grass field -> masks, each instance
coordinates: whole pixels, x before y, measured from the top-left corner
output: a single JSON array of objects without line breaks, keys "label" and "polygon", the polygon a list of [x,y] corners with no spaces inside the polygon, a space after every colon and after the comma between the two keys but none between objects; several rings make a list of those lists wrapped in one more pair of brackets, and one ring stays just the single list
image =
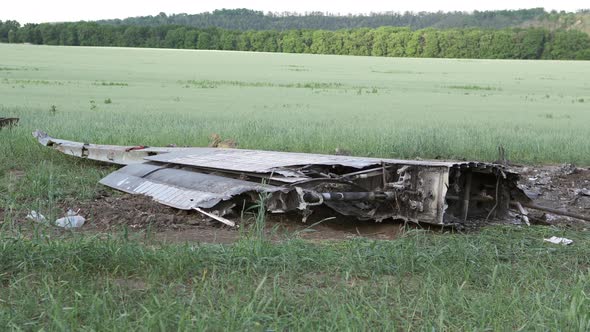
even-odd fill
[{"label": "grass field", "polygon": [[[587,229],[579,231],[549,227],[490,227],[478,233],[456,234],[410,231],[395,241],[352,240],[339,242],[310,243],[295,238],[272,244],[263,237],[245,233],[234,245],[188,244],[162,244],[133,233],[97,234],[62,233],[37,225],[33,230],[21,220],[25,210],[38,209],[51,218],[60,214],[59,203],[93,199],[100,187],[96,181],[115,168],[68,157],[38,145],[29,133],[40,128],[56,137],[96,143],[143,145],[205,145],[211,132],[237,140],[242,148],[332,153],[337,146],[358,155],[409,158],[459,158],[495,160],[497,144],[505,145],[510,159],[526,163],[569,162],[590,165],[590,66],[584,62],[499,61],[383,58],[72,47],[52,47],[0,44],[0,116],[20,116],[20,127],[0,131],[0,325],[11,330],[363,330],[553,330],[586,331],[590,329],[590,237]],[[568,247],[549,245],[541,239],[554,235],[568,237],[576,242]]]},{"label": "grass field", "polygon": [[[0,45],[0,114],[20,115],[26,128],[41,128],[56,136],[102,143],[204,145],[212,132],[236,139],[245,148],[332,153],[336,147],[344,148],[358,155],[409,158],[460,158],[494,160],[498,145],[503,144],[512,160],[528,162],[571,162],[590,164],[590,143],[587,139],[590,113],[590,67],[587,62],[452,60],[300,55],[228,52]],[[49,112],[54,105],[56,113]]]},{"label": "grass field", "polygon": [[[412,232],[397,240],[376,242],[359,239],[335,243],[315,244],[294,240],[275,245],[254,239],[245,239],[231,246],[189,244],[160,246],[117,237],[73,237],[67,240],[40,236],[32,239],[2,237],[0,261],[0,324],[9,330],[146,330],[313,331],[408,330],[439,331],[587,331],[590,327],[590,243],[588,234],[539,228],[522,230],[512,227],[488,229],[477,235],[444,235]],[[556,233],[576,240],[572,247],[553,246],[542,242],[542,238]]]}]

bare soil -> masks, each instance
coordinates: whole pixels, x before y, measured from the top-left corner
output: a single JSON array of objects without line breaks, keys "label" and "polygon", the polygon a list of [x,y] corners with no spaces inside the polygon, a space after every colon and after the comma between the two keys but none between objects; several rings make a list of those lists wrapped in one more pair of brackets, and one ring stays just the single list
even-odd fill
[{"label": "bare soil", "polygon": [[[241,232],[247,232],[254,222],[255,217],[252,213],[231,217],[241,228],[231,228],[220,223],[195,211],[186,211],[174,209],[157,203],[145,196],[122,194],[109,195],[109,191],[104,191],[102,196],[92,201],[82,203],[72,208],[88,219],[83,227],[83,231],[94,232],[101,232],[120,231],[126,227],[128,230],[146,233],[148,232],[157,239],[169,242],[177,242],[194,241],[216,243],[230,243],[236,241],[239,237]],[[295,236],[311,240],[339,240],[359,236],[380,239],[393,239],[401,233],[403,224],[395,222],[384,223],[364,222],[342,217],[335,218],[326,211],[319,211],[311,215],[305,224],[298,215],[268,215],[265,227],[267,235],[276,240]],[[64,211],[72,206],[64,207]]]},{"label": "bare soil", "polygon": [[[538,167],[518,167],[513,169],[522,175],[519,183],[521,187],[536,204],[557,209],[565,210],[590,217],[590,168],[580,168],[570,164]],[[549,224],[558,224],[576,227],[590,227],[590,222],[584,222],[580,220],[531,210],[530,213],[538,219],[544,221]]]}]

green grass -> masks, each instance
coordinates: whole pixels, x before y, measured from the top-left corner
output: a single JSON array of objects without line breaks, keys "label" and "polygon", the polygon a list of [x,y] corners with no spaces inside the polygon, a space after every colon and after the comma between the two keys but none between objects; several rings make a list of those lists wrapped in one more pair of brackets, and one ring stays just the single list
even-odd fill
[{"label": "green grass", "polygon": [[[162,245],[115,237],[72,237],[68,240],[48,238],[41,233],[31,239],[3,236],[0,240],[0,324],[10,329],[47,330],[287,330],[431,330],[466,331],[537,330],[587,331],[590,326],[590,243],[588,234],[542,228],[507,228],[489,228],[478,235],[431,234],[414,231],[395,241],[354,240],[336,243],[313,244],[296,240],[273,244],[257,239],[243,239],[232,246],[191,244],[179,245]],[[542,242],[542,238],[554,234],[568,236],[576,241],[573,246],[556,246]]]},{"label": "green grass", "polygon": [[[498,145],[504,145],[511,160],[530,163],[567,162],[590,165],[590,144],[587,139],[590,108],[582,100],[590,99],[590,68],[585,62],[417,59],[198,51],[4,45],[0,46],[0,68],[39,68],[0,73],[0,114],[21,116],[23,131],[16,134],[24,141],[30,129],[41,128],[56,136],[72,139],[114,144],[181,145],[204,145],[212,132],[236,139],[243,148],[332,153],[337,146],[358,155],[406,158],[458,158],[495,160]],[[101,101],[108,97],[117,102],[93,111],[88,105],[90,100]],[[61,111],[53,118],[45,111],[53,104]],[[306,68],[306,72],[295,72],[292,68]],[[554,114],[553,118],[543,117],[549,113]]]},{"label": "green grass", "polygon": [[[63,214],[58,206],[95,197],[101,187],[96,181],[116,168],[62,155],[40,145],[30,136],[34,129],[44,129],[55,137],[104,144],[205,146],[211,132],[237,140],[242,148],[333,153],[337,146],[359,155],[407,158],[459,158],[495,160],[497,144],[505,145],[511,160],[527,162],[572,162],[590,165],[590,144],[587,139],[589,118],[589,67],[580,62],[547,62],[408,59],[132,49],[0,45],[0,116],[20,116],[20,127],[0,130],[0,245],[0,326],[13,330],[259,330],[588,330],[590,326],[590,233],[551,228],[492,227],[473,234],[441,234],[413,231],[391,242],[361,240],[317,244],[291,239],[278,243],[266,242],[260,232],[263,217],[259,218],[252,231],[234,245],[162,244],[136,238],[135,234],[60,235],[41,226],[30,232],[19,217],[34,209],[53,219]],[[574,238],[574,246],[553,246],[541,240],[552,235]]]}]

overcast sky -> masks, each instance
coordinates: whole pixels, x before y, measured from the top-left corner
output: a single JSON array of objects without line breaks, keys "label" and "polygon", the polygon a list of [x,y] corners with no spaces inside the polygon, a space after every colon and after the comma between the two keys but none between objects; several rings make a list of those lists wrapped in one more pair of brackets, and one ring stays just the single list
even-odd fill
[{"label": "overcast sky", "polygon": [[5,0],[0,11],[0,20],[14,19],[22,23],[29,23],[92,20],[112,18],[123,18],[135,16],[155,15],[162,11],[168,13],[197,13],[224,8],[246,8],[264,11],[282,12],[287,11],[302,13],[312,11],[316,11],[345,14],[352,13],[364,13],[390,11],[402,12],[407,11],[464,11],[544,7],[548,10],[559,10],[574,11],[578,9],[590,8],[590,2],[586,0],[447,0],[345,0],[329,1],[307,0],[212,0],[206,1],[200,0],[168,0],[164,1],[140,0],[100,0],[96,1],[80,0],[19,0],[13,1]]}]

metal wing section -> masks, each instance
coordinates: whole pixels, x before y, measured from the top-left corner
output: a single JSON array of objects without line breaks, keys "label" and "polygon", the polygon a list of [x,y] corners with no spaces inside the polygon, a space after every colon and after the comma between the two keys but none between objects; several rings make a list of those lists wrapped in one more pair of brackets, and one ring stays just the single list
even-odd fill
[{"label": "metal wing section", "polygon": [[205,168],[258,173],[269,173],[273,172],[287,176],[294,176],[298,175],[294,170],[288,168],[295,166],[320,165],[339,165],[359,169],[388,163],[406,165],[418,165],[441,166],[450,167],[456,164],[451,162],[401,160],[331,155],[284,152],[267,151],[257,150],[204,148],[195,148],[188,150],[168,153],[163,155],[150,156],[145,158],[146,160]]},{"label": "metal wing section", "polygon": [[34,135],[40,143],[69,155],[127,166],[106,176],[100,183],[128,193],[146,195],[163,204],[183,210],[218,208],[236,203],[232,199],[257,203],[259,193],[268,193],[267,210],[274,212],[299,211],[305,219],[316,206],[324,205],[341,214],[379,221],[390,218],[435,224],[452,224],[472,219],[507,216],[511,202],[521,193],[517,187],[518,175],[508,171],[501,165],[480,162],[407,160],[238,149],[204,148],[192,148],[97,145],[53,138],[38,130]]}]

